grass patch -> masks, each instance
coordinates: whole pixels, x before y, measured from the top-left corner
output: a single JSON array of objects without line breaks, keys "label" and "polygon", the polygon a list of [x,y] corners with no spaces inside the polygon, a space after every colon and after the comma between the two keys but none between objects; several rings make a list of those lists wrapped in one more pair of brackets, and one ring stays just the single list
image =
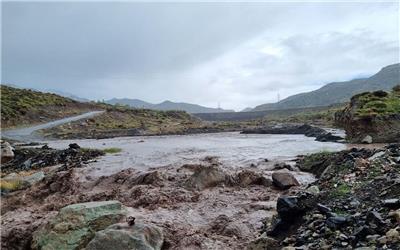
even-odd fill
[{"label": "grass patch", "polygon": [[351,99],[359,104],[359,108],[357,109],[356,114],[361,117],[374,116],[383,116],[396,114],[400,114],[400,94],[395,87],[391,93],[388,93],[383,91],[367,92],[355,96]]},{"label": "grass patch", "polygon": [[0,190],[3,191],[9,192],[17,190],[21,188],[22,184],[19,180],[0,180]]},{"label": "grass patch", "polygon": [[107,148],[102,150],[104,153],[113,154],[121,152],[122,150],[121,148],[113,147],[109,148]]},{"label": "grass patch", "polygon": [[347,195],[351,193],[352,189],[348,184],[344,183],[339,183],[332,191],[331,195],[334,197],[342,197]]}]

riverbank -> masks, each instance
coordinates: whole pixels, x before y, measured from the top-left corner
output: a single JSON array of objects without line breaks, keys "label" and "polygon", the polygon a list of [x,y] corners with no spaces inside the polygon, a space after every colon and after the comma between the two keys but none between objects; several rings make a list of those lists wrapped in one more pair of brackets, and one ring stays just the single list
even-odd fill
[{"label": "riverbank", "polygon": [[[118,200],[130,211],[129,216],[135,217],[137,222],[160,227],[163,231],[165,249],[243,249],[251,241],[255,239],[262,228],[264,219],[275,214],[274,205],[279,195],[301,189],[296,182],[304,186],[314,180],[311,174],[304,173],[293,168],[284,159],[289,161],[299,154],[324,150],[337,150],[346,146],[342,144],[317,142],[310,138],[299,135],[245,135],[237,133],[222,133],[181,136],[138,137],[117,138],[102,140],[50,141],[48,147],[61,150],[76,142],[83,148],[95,147],[102,150],[108,148],[120,148],[121,152],[106,155],[87,161],[82,161],[80,167],[63,168],[59,165],[44,167],[36,170],[44,173],[43,178],[27,188],[2,196],[2,245],[5,250],[16,246],[23,247],[31,244],[32,234],[51,221],[63,207],[72,204],[94,201]],[[275,172],[290,172],[296,180],[290,190],[283,190],[273,183],[271,175]],[[287,154],[282,154],[282,148],[286,149]],[[304,148],[299,145],[309,145]]]},{"label": "riverbank", "polygon": [[[170,136],[147,137],[142,141],[131,138],[118,138],[103,140],[78,140],[85,147],[96,144],[105,147],[127,145],[118,152],[90,160],[83,160],[66,168],[61,165],[45,166],[35,170],[44,173],[39,181],[23,189],[2,196],[2,245],[3,249],[26,248],[32,244],[32,235],[53,220],[60,210],[67,205],[88,202],[117,200],[128,209],[127,217],[134,218],[137,223],[156,226],[162,230],[164,249],[252,249],[260,244],[268,244],[278,246],[309,246],[317,249],[321,246],[336,246],[337,242],[345,247],[369,245],[362,240],[358,241],[361,245],[353,242],[352,233],[359,228],[346,223],[341,241],[336,238],[338,234],[325,234],[330,226],[318,213],[328,218],[345,217],[347,222],[362,226],[364,218],[371,211],[377,211],[385,224],[384,230],[377,232],[381,237],[386,236],[387,230],[395,234],[396,217],[392,217],[395,210],[383,207],[382,202],[398,196],[395,179],[399,177],[399,145],[392,145],[385,148],[355,149],[332,153],[325,152],[297,157],[302,152],[294,151],[292,156],[275,155],[271,150],[266,158],[265,149],[254,145],[254,141],[261,143],[272,137],[271,145],[280,145],[287,150],[290,142],[292,149],[298,149],[293,139],[297,138],[299,145],[316,145],[320,150],[322,145],[332,145],[338,150],[343,144],[317,142],[301,135],[245,135],[236,133],[237,139],[230,142],[224,132],[206,137],[207,147],[221,135],[221,151],[212,148],[208,151],[186,147],[193,144],[189,137],[203,145],[198,135],[188,136],[173,136],[176,144],[182,146],[182,150],[160,153],[153,153],[173,146]],[[267,229],[268,234],[279,228],[273,219],[277,212],[281,218],[294,215],[283,212],[281,205],[283,197],[300,196],[305,193],[309,205],[316,198],[333,213],[328,216],[321,212],[314,212],[319,206],[308,207],[301,219],[306,221],[307,228],[298,228],[294,231],[279,233],[287,236],[274,240],[260,234]],[[70,144],[73,149],[78,147],[70,141],[53,141],[48,145],[61,149]],[[123,163],[121,159],[134,159],[132,152],[143,158]],[[244,154],[229,149],[228,144],[232,144]],[[250,142],[248,152],[243,146],[243,140]],[[370,193],[375,189],[381,193],[383,188],[386,192],[382,197],[377,193]],[[349,207],[348,202],[359,203],[354,209]],[[376,243],[377,236],[371,237],[364,238]],[[296,227],[297,222],[290,220],[290,226]],[[289,159],[296,159],[297,164],[290,163]],[[350,217],[360,212],[360,217]],[[389,236],[388,247],[393,242]],[[249,157],[249,151],[257,154]],[[319,178],[316,183],[313,174]],[[303,215],[296,210],[295,215]],[[340,226],[334,232],[342,230]],[[50,150],[47,145],[43,150]],[[331,170],[325,171],[329,165]],[[185,140],[188,145],[182,145]],[[373,166],[372,172],[368,166]],[[240,159],[240,155],[247,158]]]},{"label": "riverbank", "polygon": [[299,158],[297,164],[300,169],[315,174],[319,179],[306,189],[290,196],[286,195],[279,198],[277,204],[278,217],[270,222],[263,239],[258,240],[265,243],[264,248],[269,244],[275,244],[276,249],[290,246],[305,249],[399,249],[400,239],[400,144],[391,144],[382,148],[368,149],[364,148],[347,150],[335,153],[320,153]]}]

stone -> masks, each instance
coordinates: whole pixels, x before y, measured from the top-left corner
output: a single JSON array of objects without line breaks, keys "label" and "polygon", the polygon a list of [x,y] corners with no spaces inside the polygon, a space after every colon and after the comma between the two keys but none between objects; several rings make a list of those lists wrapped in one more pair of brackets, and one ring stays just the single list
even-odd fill
[{"label": "stone", "polygon": [[373,241],[374,242],[381,236],[378,234],[373,234],[375,235],[370,235],[366,236],[366,240],[369,241]]},{"label": "stone", "polygon": [[190,189],[191,190],[202,190],[220,185],[221,184],[229,182],[229,176],[223,171],[219,168],[214,166],[203,166],[197,169],[196,169],[194,173],[185,183],[186,188]]},{"label": "stone", "polygon": [[39,182],[44,179],[45,175],[44,172],[40,171],[29,175],[19,175],[15,173],[10,174],[1,179],[3,182],[12,183],[16,183],[15,188],[13,189],[5,189],[10,192],[22,189],[25,189]]},{"label": "stone", "polygon": [[325,142],[337,142],[342,140],[345,139],[339,136],[333,135],[332,133],[328,132],[327,133],[323,133],[319,135],[316,136],[316,141]]},{"label": "stone", "polygon": [[391,229],[385,234],[386,236],[388,241],[392,243],[395,243],[400,241],[400,233],[395,229]]},{"label": "stone", "polygon": [[350,205],[355,208],[359,207],[361,204],[357,199],[353,199],[350,201]]},{"label": "stone", "polygon": [[382,201],[383,205],[387,207],[395,209],[400,208],[400,199],[395,198],[393,199],[387,199]]},{"label": "stone", "polygon": [[13,159],[15,155],[14,154],[14,148],[7,142],[5,142],[1,144],[1,163],[3,164],[7,162],[12,160]]},{"label": "stone", "polygon": [[371,144],[373,142],[373,138],[369,135],[367,135],[360,141],[363,143],[367,144]]},{"label": "stone", "polygon": [[279,162],[281,163],[277,163],[275,164],[273,169],[276,170],[287,169],[291,171],[292,170],[293,170],[291,165],[288,164],[283,162]]},{"label": "stone", "polygon": [[377,239],[377,241],[381,244],[386,244],[388,241],[386,236],[383,236]]},{"label": "stone", "polygon": [[70,145],[69,143],[69,148],[72,149],[80,149],[80,146],[76,143],[71,143]]},{"label": "stone", "polygon": [[333,228],[339,228],[343,226],[347,223],[347,218],[346,218],[342,216],[333,216],[335,217],[331,217],[326,220],[326,224],[330,227]]},{"label": "stone", "polygon": [[291,220],[298,216],[302,211],[303,213],[303,209],[299,207],[298,202],[298,197],[294,196],[282,196],[278,198],[277,203],[277,211],[280,217],[284,220]]},{"label": "stone", "polygon": [[381,157],[385,155],[385,152],[383,151],[381,151],[374,154],[374,155],[368,158],[369,161],[372,161]]},{"label": "stone", "polygon": [[253,171],[247,170],[243,170],[237,174],[235,178],[236,182],[239,186],[244,187],[251,185],[260,185],[264,186],[269,187],[272,185],[272,181],[261,174]]},{"label": "stone", "polygon": [[271,250],[276,250],[281,249],[279,246],[279,242],[276,240],[270,237],[266,236],[262,236],[250,242],[247,247],[248,250],[262,250],[266,249]]},{"label": "stone", "polygon": [[391,217],[395,218],[398,223],[400,223],[400,209],[395,210],[397,211],[393,211],[389,213],[389,217]]},{"label": "stone", "polygon": [[273,184],[278,187],[282,189],[287,189],[293,186],[297,186],[300,185],[296,178],[293,175],[293,174],[286,172],[274,172],[272,175]]},{"label": "stone", "polygon": [[164,242],[164,238],[162,230],[158,227],[153,225],[149,225],[140,223],[136,223],[130,226],[126,223],[121,223],[112,225],[103,230],[96,232],[95,236],[88,244],[85,249],[88,250],[126,250],[130,249],[141,250],[160,250]]},{"label": "stone", "polygon": [[159,171],[151,171],[153,172],[144,173],[134,177],[130,180],[130,184],[133,185],[148,185],[159,186],[163,185],[164,175],[163,177]]},{"label": "stone", "polygon": [[319,190],[318,186],[314,185],[312,186],[309,187],[309,189],[308,187],[306,191],[312,194],[316,195],[320,193],[320,188]]},{"label": "stone", "polygon": [[328,207],[322,204],[318,203],[317,206],[318,211],[322,213],[323,214],[327,214],[331,212],[331,209]]},{"label": "stone", "polygon": [[374,233],[373,232],[368,226],[362,226],[358,228],[355,231],[354,235],[356,239],[361,240],[365,239],[366,236]]},{"label": "stone", "polygon": [[118,223],[126,214],[126,210],[119,201],[101,201],[99,202],[91,202],[75,204],[64,207],[59,211],[58,215],[42,228],[34,232],[32,242],[32,249],[62,249],[66,250],[79,249],[85,247],[90,240],[94,237],[96,231],[102,230],[113,224]]},{"label": "stone", "polygon": [[371,211],[367,214],[367,218],[366,218],[368,223],[371,223],[377,225],[383,225],[385,223],[383,219],[379,213],[375,211]]}]

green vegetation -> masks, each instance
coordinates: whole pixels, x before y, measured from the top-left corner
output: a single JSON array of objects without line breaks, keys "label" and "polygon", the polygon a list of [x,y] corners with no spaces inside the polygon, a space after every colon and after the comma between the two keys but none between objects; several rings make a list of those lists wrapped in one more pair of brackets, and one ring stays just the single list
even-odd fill
[{"label": "green vegetation", "polygon": [[333,154],[335,153],[324,151],[321,152],[307,155],[302,159],[301,164],[301,170],[305,171],[314,172],[313,169],[317,165],[323,165],[323,163],[335,155]]},{"label": "green vegetation", "polygon": [[39,109],[44,106],[64,106],[68,103],[72,103],[76,101],[74,101],[54,94],[38,92],[33,90],[13,88],[8,86],[1,85],[1,111],[2,119],[9,119],[20,115],[24,115],[28,112]]},{"label": "green vegetation", "polygon": [[334,116],[337,111],[342,109],[344,105],[339,105],[341,106],[328,107],[324,110],[316,111],[305,111],[295,114],[287,115],[283,114],[279,115],[271,115],[264,118],[264,122],[294,123],[309,123],[319,125],[329,126],[333,126],[334,122]]},{"label": "green vegetation", "polygon": [[17,126],[29,125],[37,123],[45,122],[64,117],[81,113],[98,108],[94,104],[84,103],[80,103],[71,99],[50,93],[45,93],[26,89],[22,89],[1,85],[1,124],[2,128]]},{"label": "green vegetation", "polygon": [[22,184],[19,180],[0,180],[0,190],[4,192],[9,192],[17,190],[21,188]]},{"label": "green vegetation", "polygon": [[337,184],[336,188],[333,189],[332,193],[331,193],[333,197],[341,197],[350,194],[352,190],[351,186],[350,186],[346,183],[342,183],[344,182]]},{"label": "green vegetation", "polygon": [[395,114],[400,114],[400,86],[396,86],[391,93],[388,93],[383,91],[367,92],[357,95],[352,98],[352,101],[356,101],[358,105],[358,109],[356,111],[356,115],[361,117],[372,116],[383,116]]},{"label": "green vegetation", "polygon": [[60,138],[99,138],[119,136],[146,135],[173,134],[182,133],[189,129],[203,128],[204,124],[200,121],[184,111],[162,111],[143,109],[135,109],[123,106],[118,106],[104,105],[105,112],[97,116],[83,120],[73,122],[56,127],[39,131],[45,136]]},{"label": "green vegetation", "polygon": [[105,153],[113,154],[121,152],[122,150],[121,148],[111,147],[112,148],[108,148],[101,150]]}]

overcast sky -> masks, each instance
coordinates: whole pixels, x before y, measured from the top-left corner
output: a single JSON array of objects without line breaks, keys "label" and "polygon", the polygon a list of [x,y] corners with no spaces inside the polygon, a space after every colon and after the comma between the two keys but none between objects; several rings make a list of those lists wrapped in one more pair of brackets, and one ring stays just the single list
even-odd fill
[{"label": "overcast sky", "polygon": [[10,2],[2,4],[2,82],[37,89],[55,89],[91,99],[107,99],[115,97],[136,98],[155,103],[166,100],[188,102],[214,107],[220,102],[222,107],[238,110],[269,102],[276,102],[278,92],[282,98],[301,92],[313,90],[327,83],[372,75],[384,66],[399,62],[399,3],[251,3],[183,3],[95,2],[45,3]]}]

